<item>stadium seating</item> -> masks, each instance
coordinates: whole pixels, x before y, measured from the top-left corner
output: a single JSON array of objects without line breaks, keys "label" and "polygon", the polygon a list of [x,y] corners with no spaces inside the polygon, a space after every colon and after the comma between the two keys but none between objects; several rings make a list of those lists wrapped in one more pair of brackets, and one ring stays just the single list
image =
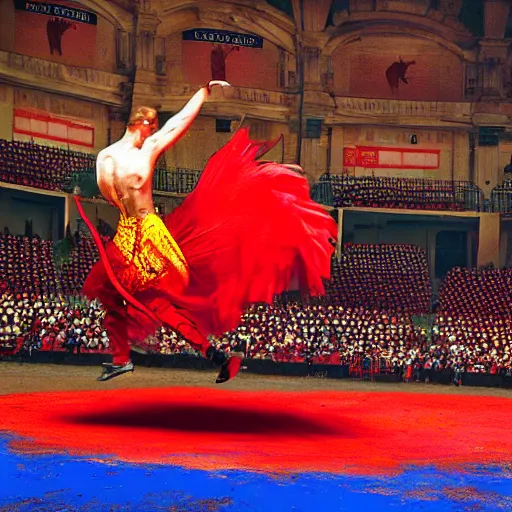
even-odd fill
[{"label": "stadium seating", "polygon": [[30,143],[0,139],[0,181],[47,190],[62,191],[68,186],[72,175],[81,171],[85,172],[95,168],[95,159],[93,155]]},{"label": "stadium seating", "polygon": [[357,307],[362,306],[366,308],[393,311],[413,315],[425,314],[429,312],[431,300],[431,286],[425,252],[421,248],[410,245],[370,245],[346,244],[339,262],[334,261],[331,281],[327,284],[329,300],[347,307]]},{"label": "stadium seating", "polygon": [[471,182],[389,177],[361,176],[353,176],[345,174],[324,174],[312,188],[312,197],[321,203],[336,207],[358,207],[391,208],[422,210],[444,210],[457,211],[466,210],[481,211],[483,204],[483,192]]}]

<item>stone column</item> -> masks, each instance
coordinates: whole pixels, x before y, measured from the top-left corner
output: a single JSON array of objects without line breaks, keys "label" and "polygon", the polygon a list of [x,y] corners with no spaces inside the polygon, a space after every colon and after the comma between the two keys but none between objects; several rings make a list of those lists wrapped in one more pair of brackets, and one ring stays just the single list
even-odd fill
[{"label": "stone column", "polygon": [[453,160],[454,165],[453,174],[455,180],[461,180],[465,181],[470,179],[469,172],[469,132],[457,131],[453,133],[454,138],[453,151],[454,151]]},{"label": "stone column", "polygon": [[343,127],[339,126],[333,126],[332,129],[331,139],[330,156],[330,172],[333,174],[342,174],[344,169],[343,162],[343,148],[344,146]]},{"label": "stone column", "polygon": [[478,258],[477,266],[483,266],[492,262],[498,269],[500,265],[500,233],[501,221],[500,214],[494,213],[483,213],[480,215],[479,230]]},{"label": "stone column", "polygon": [[510,0],[484,0],[484,38],[480,43],[480,61],[483,85],[483,100],[497,100],[502,99],[506,96],[505,85],[505,67],[507,60],[509,43],[504,40],[505,33],[508,17],[511,7]]},{"label": "stone column", "polygon": [[118,71],[121,72],[128,70],[133,66],[133,59],[132,36],[129,32],[119,29],[118,28],[116,35],[116,66]]},{"label": "stone column", "polygon": [[304,81],[304,86],[309,89],[321,89],[320,64],[320,59],[321,51],[318,47],[304,46],[303,51]]},{"label": "stone column", "polygon": [[160,23],[156,12],[140,12],[138,17],[137,38],[137,51],[136,60],[137,68],[141,70],[153,72],[155,71],[155,41],[157,28]]},{"label": "stone column", "polygon": [[126,125],[129,115],[128,109],[110,108],[109,111],[109,139],[108,143],[109,145],[118,140],[122,137],[126,129]]},{"label": "stone column", "polygon": [[484,0],[484,30],[485,38],[497,40],[503,39],[505,35],[506,27],[511,6],[510,0]]},{"label": "stone column", "polygon": [[499,162],[499,146],[478,146],[475,151],[476,152],[475,165],[475,182],[482,190],[485,196],[488,197],[492,189],[498,182],[500,173]]},{"label": "stone column", "polygon": [[508,55],[508,49],[509,43],[502,40],[482,40],[480,43],[479,61],[480,65],[481,81],[483,88],[481,101],[498,101],[505,98],[507,92],[505,87],[506,77],[506,66]]}]

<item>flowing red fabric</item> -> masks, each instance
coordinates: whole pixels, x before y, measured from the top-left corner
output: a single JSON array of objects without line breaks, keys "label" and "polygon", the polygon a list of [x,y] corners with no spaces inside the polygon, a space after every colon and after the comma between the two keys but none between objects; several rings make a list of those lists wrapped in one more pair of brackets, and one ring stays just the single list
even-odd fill
[{"label": "flowing red fabric", "polygon": [[[322,207],[310,199],[307,179],[282,165],[274,163],[260,163],[255,160],[267,143],[250,141],[247,129],[240,129],[229,143],[211,157],[194,191],[188,195],[181,206],[165,217],[165,224],[183,252],[190,269],[190,282],[185,290],[176,290],[170,278],[160,278],[152,288],[135,293],[135,297],[160,318],[169,318],[168,308],[175,308],[205,334],[219,335],[236,327],[245,308],[256,302],[272,302],[274,295],[289,289],[292,278],[298,278],[302,292],[312,295],[324,294],[323,279],[330,279],[330,265],[337,233],[337,224]],[[92,270],[84,286],[86,296],[99,298],[107,309],[119,308],[120,296],[110,283],[103,264],[99,262]],[[127,318],[130,341],[141,342],[155,330],[154,322],[128,304]],[[124,265],[121,253],[110,241],[106,247],[108,257],[114,271]]]}]

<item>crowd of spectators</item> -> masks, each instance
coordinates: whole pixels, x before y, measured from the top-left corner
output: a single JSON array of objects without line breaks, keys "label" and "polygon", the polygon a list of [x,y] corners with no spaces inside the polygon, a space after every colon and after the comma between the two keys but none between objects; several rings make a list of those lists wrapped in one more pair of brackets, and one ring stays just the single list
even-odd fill
[{"label": "crowd of spectators", "polygon": [[[499,373],[512,371],[512,320],[510,298],[511,270],[475,270],[453,269],[446,277],[440,292],[438,309],[431,329],[414,320],[429,313],[430,288],[425,253],[415,246],[381,245],[349,245],[344,248],[339,262],[333,260],[333,278],[327,285],[327,297],[302,301],[280,299],[271,305],[255,305],[245,312],[237,329],[212,341],[225,350],[242,350],[248,358],[272,360],[276,362],[302,362],[347,365],[370,358],[387,371],[404,372],[405,378],[414,380],[420,369],[428,372],[442,370]],[[101,324],[103,312],[99,304],[82,300],[69,300],[81,287],[85,276],[97,257],[93,241],[75,234],[74,247],[69,262],[60,267],[52,266],[52,244],[37,238],[19,237],[5,234],[0,237],[0,268],[5,276],[0,303],[0,352],[16,348],[26,350],[108,351],[108,337]],[[185,340],[171,330],[162,328],[153,336],[155,349],[164,354],[195,353]]]},{"label": "crowd of spectators", "polygon": [[76,232],[74,239],[74,246],[72,251],[70,252],[68,260],[57,266],[60,275],[59,280],[61,292],[64,296],[75,295],[79,295],[84,283],[85,279],[94,265],[99,259],[98,252],[94,240],[89,236],[82,236]]},{"label": "crowd of spectators", "polygon": [[60,297],[52,295],[32,295],[26,292],[22,293],[13,293],[8,290],[4,289],[0,298],[0,352],[26,351],[31,352],[35,350],[51,351],[90,352],[107,351],[109,347],[108,337],[101,324],[103,315],[103,311],[100,305],[95,301],[78,300],[71,302]]},{"label": "crowd of spectators", "polygon": [[[375,360],[383,371],[399,373],[409,380],[418,379],[420,370],[435,371],[502,373],[510,375],[512,368],[511,352],[512,342],[510,317],[493,327],[439,316],[433,327],[431,338],[426,328],[415,325],[410,316],[393,314],[383,311],[360,308],[349,308],[338,305],[306,304],[290,302],[285,304],[255,305],[245,312],[237,329],[212,340],[218,347],[228,351],[241,349],[248,358],[300,363],[347,365],[366,359]],[[57,297],[35,297],[26,293],[14,295],[5,291],[0,301],[0,345],[4,351],[16,347],[23,350],[66,350],[76,352],[106,352],[109,346],[107,333],[101,327],[102,311],[99,304],[84,301],[70,304]],[[160,328],[153,337],[155,349],[164,354],[197,354],[183,338],[169,329]]]},{"label": "crowd of spectators", "polygon": [[[439,310],[452,316],[460,315],[465,317],[478,318],[494,317],[499,318],[510,317],[512,310],[511,292],[512,288],[512,269],[472,269],[454,268],[445,276],[439,294]],[[478,300],[467,300],[473,297],[478,297]]]},{"label": "crowd of spectators", "polygon": [[338,208],[352,207],[396,208],[403,209],[426,210],[448,210],[452,211],[473,210],[478,210],[482,207],[483,195],[479,189],[468,182],[456,182],[445,180],[417,179],[413,178],[370,176],[356,176],[345,174],[330,174],[322,176],[314,186],[312,192],[315,199]]},{"label": "crowd of spectators", "polygon": [[447,347],[452,357],[459,365],[472,371],[496,373],[505,368],[509,370],[512,365],[512,304],[511,299],[512,269],[470,269],[454,268],[447,274],[440,289],[439,302],[433,333],[438,343]]},{"label": "crowd of spectators", "polygon": [[414,245],[358,244],[346,244],[339,261],[334,261],[331,281],[327,284],[327,290],[329,302],[349,307],[356,308],[362,304],[367,308],[391,311],[413,315],[427,314],[430,309],[432,290],[425,251]]},{"label": "crowd of spectators", "polygon": [[51,241],[43,240],[36,236],[30,237],[26,236],[22,237],[8,234],[0,234],[0,271],[12,289],[22,293],[50,296],[59,293],[64,296],[75,295],[79,294],[85,279],[93,265],[98,259],[97,249],[91,237],[87,236],[82,236],[77,232],[71,241],[71,248],[65,260],[57,263],[54,256],[54,247]]},{"label": "crowd of spectators", "polygon": [[0,139],[0,181],[36,188],[55,191],[64,191],[69,184],[71,176],[81,171],[87,171],[95,168],[95,156],[84,153],[73,151],[27,142]]},{"label": "crowd of spectators", "polygon": [[48,295],[57,293],[57,277],[53,262],[52,241],[41,240],[38,236],[32,237],[23,237],[7,234],[0,234],[0,273],[9,284],[12,289],[21,292],[33,293],[37,295]]}]

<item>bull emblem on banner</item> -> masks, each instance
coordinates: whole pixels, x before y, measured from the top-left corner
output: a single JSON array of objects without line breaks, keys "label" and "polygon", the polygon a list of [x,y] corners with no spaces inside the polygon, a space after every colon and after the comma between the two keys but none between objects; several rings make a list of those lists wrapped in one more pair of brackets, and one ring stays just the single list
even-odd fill
[{"label": "bull emblem on banner", "polygon": [[403,61],[401,57],[399,57],[399,61],[395,62],[390,66],[386,69],[386,77],[389,85],[393,93],[399,88],[400,79],[403,83],[408,84],[408,81],[405,75],[406,75],[409,66],[416,64],[416,61]]},{"label": "bull emblem on banner", "polygon": [[63,34],[70,28],[76,29],[77,28],[76,24],[68,21],[62,18],[56,17],[51,17],[47,24],[47,33],[50,50],[50,52],[53,56],[54,52],[55,52],[62,56],[62,48],[61,43]]}]

